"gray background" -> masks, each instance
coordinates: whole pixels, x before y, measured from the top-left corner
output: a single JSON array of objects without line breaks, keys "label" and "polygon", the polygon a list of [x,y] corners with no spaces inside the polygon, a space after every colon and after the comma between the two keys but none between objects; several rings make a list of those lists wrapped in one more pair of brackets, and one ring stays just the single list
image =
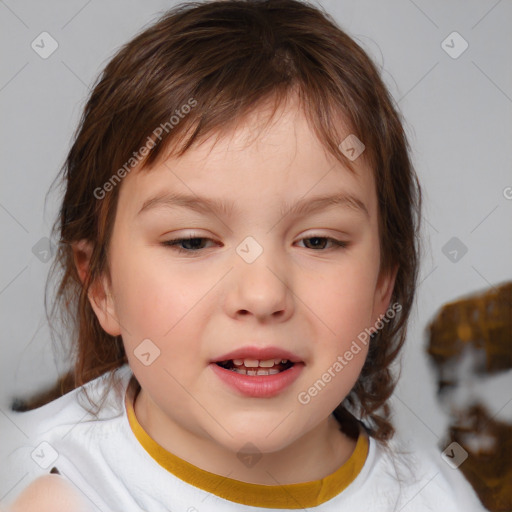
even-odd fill
[{"label": "gray background", "polygon": [[[370,54],[382,69],[383,77],[405,117],[414,162],[423,187],[425,201],[422,237],[424,248],[416,306],[412,313],[407,346],[403,352],[401,381],[392,400],[399,435],[425,445],[440,443],[449,418],[435,399],[435,378],[425,353],[425,328],[443,304],[469,293],[495,286],[511,279],[512,243],[512,174],[510,148],[512,141],[512,30],[512,2],[505,0],[496,1],[324,0],[319,2]],[[2,234],[0,280],[1,336],[0,377],[0,432],[5,448],[23,439],[23,434],[9,417],[9,402],[14,395],[26,395],[53,381],[64,368],[61,358],[53,350],[43,308],[44,285],[49,267],[41,250],[58,210],[59,196],[50,195],[45,209],[45,194],[63,162],[91,84],[117,48],[177,1],[72,0],[74,1],[0,1],[0,32],[2,55],[0,86],[2,169],[0,195],[0,223]],[[497,417],[512,418],[511,373],[469,384],[474,393],[485,390],[489,407]],[[45,30],[58,42],[58,49],[46,59],[41,58],[30,45]],[[451,58],[441,44],[455,30],[470,44],[458,58]],[[469,249],[457,262],[450,261],[441,249],[454,236]],[[0,499],[17,484],[15,475],[12,482],[0,482]],[[460,41],[454,40],[452,52],[461,48]]]}]

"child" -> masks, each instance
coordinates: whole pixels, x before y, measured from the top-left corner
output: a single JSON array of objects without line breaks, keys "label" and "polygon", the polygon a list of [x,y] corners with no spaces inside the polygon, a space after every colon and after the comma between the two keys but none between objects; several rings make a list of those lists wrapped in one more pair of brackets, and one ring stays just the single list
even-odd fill
[{"label": "child", "polygon": [[344,510],[465,511],[481,509],[472,489],[458,472],[430,456],[403,452],[392,438],[394,431],[387,402],[396,384],[391,368],[404,342],[417,279],[420,193],[400,119],[374,65],[360,47],[316,7],[293,0],[232,0],[181,5],[126,45],[107,66],[92,93],[64,168],[65,191],[59,222],[61,279],[57,298],[76,321],[75,390],[16,419],[32,437],[12,455],[11,471],[20,473],[25,488],[9,510],[194,511],[228,511],[312,509],[322,512]]}]

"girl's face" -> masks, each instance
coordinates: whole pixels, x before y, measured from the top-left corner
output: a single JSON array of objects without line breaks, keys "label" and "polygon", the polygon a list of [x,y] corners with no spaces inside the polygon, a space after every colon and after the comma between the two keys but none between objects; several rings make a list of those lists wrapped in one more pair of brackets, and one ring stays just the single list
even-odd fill
[{"label": "girl's face", "polygon": [[[109,254],[111,281],[106,299],[94,306],[103,327],[112,335],[122,334],[129,363],[141,386],[146,405],[160,423],[236,452],[250,441],[261,453],[278,451],[329,419],[330,414],[351,390],[360,373],[369,347],[357,339],[387,311],[395,276],[379,276],[379,245],[376,188],[372,174],[360,159],[355,161],[359,171],[355,176],[327,154],[296,105],[287,104],[265,131],[259,131],[265,110],[255,113],[228,136],[193,147],[182,157],[161,162],[147,172],[132,171],[122,182]],[[250,360],[286,359],[296,361],[289,370],[286,365],[265,366]],[[242,373],[215,364],[226,359],[228,368],[236,364]],[[255,371],[269,371],[269,375],[252,376]]]}]

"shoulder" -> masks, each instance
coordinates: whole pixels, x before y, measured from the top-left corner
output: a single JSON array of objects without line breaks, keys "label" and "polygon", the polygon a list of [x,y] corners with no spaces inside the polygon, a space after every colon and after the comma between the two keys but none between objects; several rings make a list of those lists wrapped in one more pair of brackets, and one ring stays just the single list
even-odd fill
[{"label": "shoulder", "polygon": [[3,510],[3,512],[68,512],[72,510],[74,512],[91,512],[91,507],[80,493],[74,486],[58,475],[45,475],[34,480],[18,497],[9,507]]},{"label": "shoulder", "polygon": [[[63,479],[49,474],[52,468],[56,468],[63,475],[83,490],[87,488],[87,480],[100,474],[105,455],[111,451],[123,441],[119,433],[123,429],[124,409],[124,394],[132,373],[126,365],[115,372],[112,376],[107,374],[79,388],[50,403],[32,411],[11,414],[10,418],[24,437],[7,445],[4,438],[1,442],[4,446],[0,451],[0,482],[14,482],[23,480],[27,494],[22,491],[26,499],[39,494],[43,483],[51,482],[52,486],[59,487]],[[88,497],[93,494],[92,490],[87,492]]]},{"label": "shoulder", "polygon": [[480,512],[485,511],[473,488],[465,478],[462,472],[449,466],[441,457],[441,452],[433,447],[412,447],[397,438],[386,447],[372,439],[374,454],[374,476],[384,488],[396,488],[397,501],[403,512],[441,510],[448,512]]},{"label": "shoulder", "polygon": [[14,413],[12,417],[14,421],[28,437],[36,437],[60,426],[64,428],[68,425],[75,425],[80,422],[96,419],[104,419],[110,416],[114,416],[119,413],[122,402],[122,395],[131,374],[129,367],[123,366],[111,374],[105,374],[92,381],[41,407],[27,412]]}]

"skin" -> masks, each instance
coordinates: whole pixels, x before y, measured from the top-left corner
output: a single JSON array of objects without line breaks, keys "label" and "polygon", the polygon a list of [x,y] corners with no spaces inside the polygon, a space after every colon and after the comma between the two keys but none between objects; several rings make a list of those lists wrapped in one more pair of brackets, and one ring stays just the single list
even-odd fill
[{"label": "skin", "polygon": [[75,487],[62,477],[58,475],[45,475],[32,482],[9,507],[3,508],[0,507],[0,512],[29,512],[33,511],[42,512],[92,512],[96,509]]},{"label": "skin", "polygon": [[[359,157],[356,176],[329,155],[309,127],[296,102],[289,100],[264,130],[268,110],[260,108],[227,134],[200,142],[179,158],[169,157],[146,172],[132,171],[122,182],[109,254],[110,280],[105,276],[90,292],[89,298],[102,327],[111,335],[122,335],[129,363],[142,388],[134,406],[137,419],[152,438],[170,452],[203,469],[238,480],[264,485],[289,484],[320,479],[337,470],[352,454],[355,442],[343,434],[331,413],[355,385],[367,354],[365,346],[335,378],[305,406],[296,397],[319,379],[365,328],[371,327],[388,308],[397,272],[379,274],[380,261],[376,188],[372,172]],[[298,355],[306,363],[297,381],[273,398],[251,398],[240,395],[220,381],[209,366],[210,361],[237,348],[249,345],[281,347]],[[201,214],[184,208],[156,207],[137,214],[146,200],[164,191],[234,201],[235,214]],[[292,206],[300,199],[343,191],[354,194],[367,206],[368,216],[345,206],[334,206],[306,216],[282,215],[283,200]],[[148,337],[162,352],[150,366],[144,366],[133,354],[137,346]],[[249,235],[263,248],[263,253],[250,265],[234,250]],[[237,452],[249,441],[264,455],[256,465],[247,468],[237,457]],[[205,239],[202,245],[180,245],[189,256],[161,243],[191,235]],[[91,251],[85,241],[75,247],[80,275],[87,273],[87,259],[77,257]],[[344,249],[322,239],[314,244],[316,237],[331,237],[349,244]]]}]

